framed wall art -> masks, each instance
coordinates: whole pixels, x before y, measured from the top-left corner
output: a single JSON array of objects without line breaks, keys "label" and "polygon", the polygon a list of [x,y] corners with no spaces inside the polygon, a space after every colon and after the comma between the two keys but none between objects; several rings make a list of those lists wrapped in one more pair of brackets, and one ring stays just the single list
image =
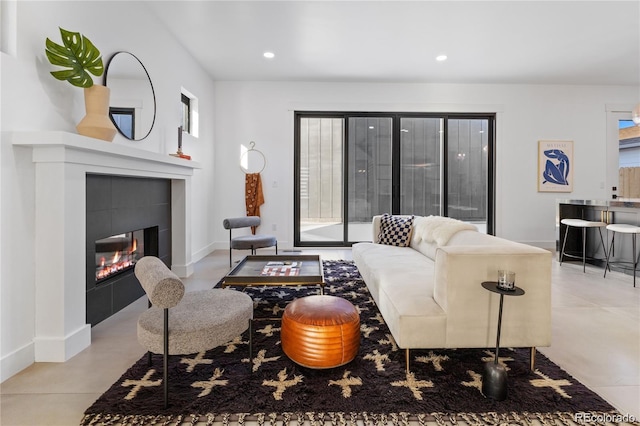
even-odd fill
[{"label": "framed wall art", "polygon": [[573,141],[538,141],[538,192],[573,192]]}]

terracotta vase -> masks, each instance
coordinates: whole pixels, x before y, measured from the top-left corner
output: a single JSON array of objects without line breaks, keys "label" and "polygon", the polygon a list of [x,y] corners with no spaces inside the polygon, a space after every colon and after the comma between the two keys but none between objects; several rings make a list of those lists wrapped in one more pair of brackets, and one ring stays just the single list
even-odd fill
[{"label": "terracotta vase", "polygon": [[108,141],[112,141],[117,131],[109,116],[109,106],[110,90],[107,86],[93,84],[95,85],[84,89],[85,106],[86,114],[76,127],[77,131],[81,135]]}]

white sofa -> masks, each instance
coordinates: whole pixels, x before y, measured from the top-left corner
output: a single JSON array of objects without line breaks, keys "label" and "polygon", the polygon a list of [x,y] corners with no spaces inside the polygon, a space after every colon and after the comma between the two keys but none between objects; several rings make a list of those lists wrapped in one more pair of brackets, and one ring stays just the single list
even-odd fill
[{"label": "white sofa", "polygon": [[483,281],[497,281],[497,269],[507,269],[516,272],[516,285],[526,291],[525,295],[516,297],[504,296],[500,347],[531,347],[531,368],[534,369],[535,347],[551,346],[551,252],[535,247],[510,241],[473,230],[458,230],[470,225],[452,219],[436,217],[415,217],[409,248],[374,243],[380,231],[381,216],[374,216],[373,221],[373,242],[353,244],[353,258],[369,290],[388,326],[399,348],[406,350],[407,370],[409,369],[409,349],[450,348],[495,348],[500,296],[481,287]]}]

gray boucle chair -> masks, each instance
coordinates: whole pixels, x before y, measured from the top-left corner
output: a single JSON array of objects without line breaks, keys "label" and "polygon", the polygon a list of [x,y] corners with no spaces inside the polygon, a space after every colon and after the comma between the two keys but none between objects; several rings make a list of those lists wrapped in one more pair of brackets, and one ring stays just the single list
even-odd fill
[{"label": "gray boucle chair", "polygon": [[235,237],[232,237],[232,229],[251,227],[256,227],[260,225],[261,221],[260,216],[248,216],[246,217],[230,218],[224,219],[223,224],[224,228],[229,230],[230,241],[229,256],[229,266],[232,267],[232,250],[251,250],[252,255],[256,253],[256,249],[261,248],[271,247],[275,246],[276,255],[278,254],[277,241],[276,236],[259,234],[255,235],[244,235]]},{"label": "gray boucle chair", "polygon": [[226,289],[215,289],[186,292],[182,281],[157,257],[145,256],[135,264],[135,274],[145,291],[152,306],[138,317],[138,340],[150,353],[163,354],[163,380],[165,409],[168,405],[168,356],[192,354],[212,349],[231,341],[248,329],[249,333],[249,359],[252,360],[252,338],[253,300],[246,294],[238,291]]}]

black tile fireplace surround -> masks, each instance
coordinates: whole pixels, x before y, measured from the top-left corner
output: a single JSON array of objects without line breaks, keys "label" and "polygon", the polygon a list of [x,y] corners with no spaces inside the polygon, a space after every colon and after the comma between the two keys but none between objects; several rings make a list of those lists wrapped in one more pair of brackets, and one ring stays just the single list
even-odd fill
[{"label": "black tile fireplace surround", "polygon": [[167,265],[171,265],[171,179],[141,178],[91,174],[86,174],[86,321],[93,326],[117,312],[142,296],[144,292],[134,275],[132,269],[125,271],[106,280],[96,283],[95,270],[96,241],[110,236],[138,230],[149,229],[145,233],[145,255],[155,255],[161,258]]}]

